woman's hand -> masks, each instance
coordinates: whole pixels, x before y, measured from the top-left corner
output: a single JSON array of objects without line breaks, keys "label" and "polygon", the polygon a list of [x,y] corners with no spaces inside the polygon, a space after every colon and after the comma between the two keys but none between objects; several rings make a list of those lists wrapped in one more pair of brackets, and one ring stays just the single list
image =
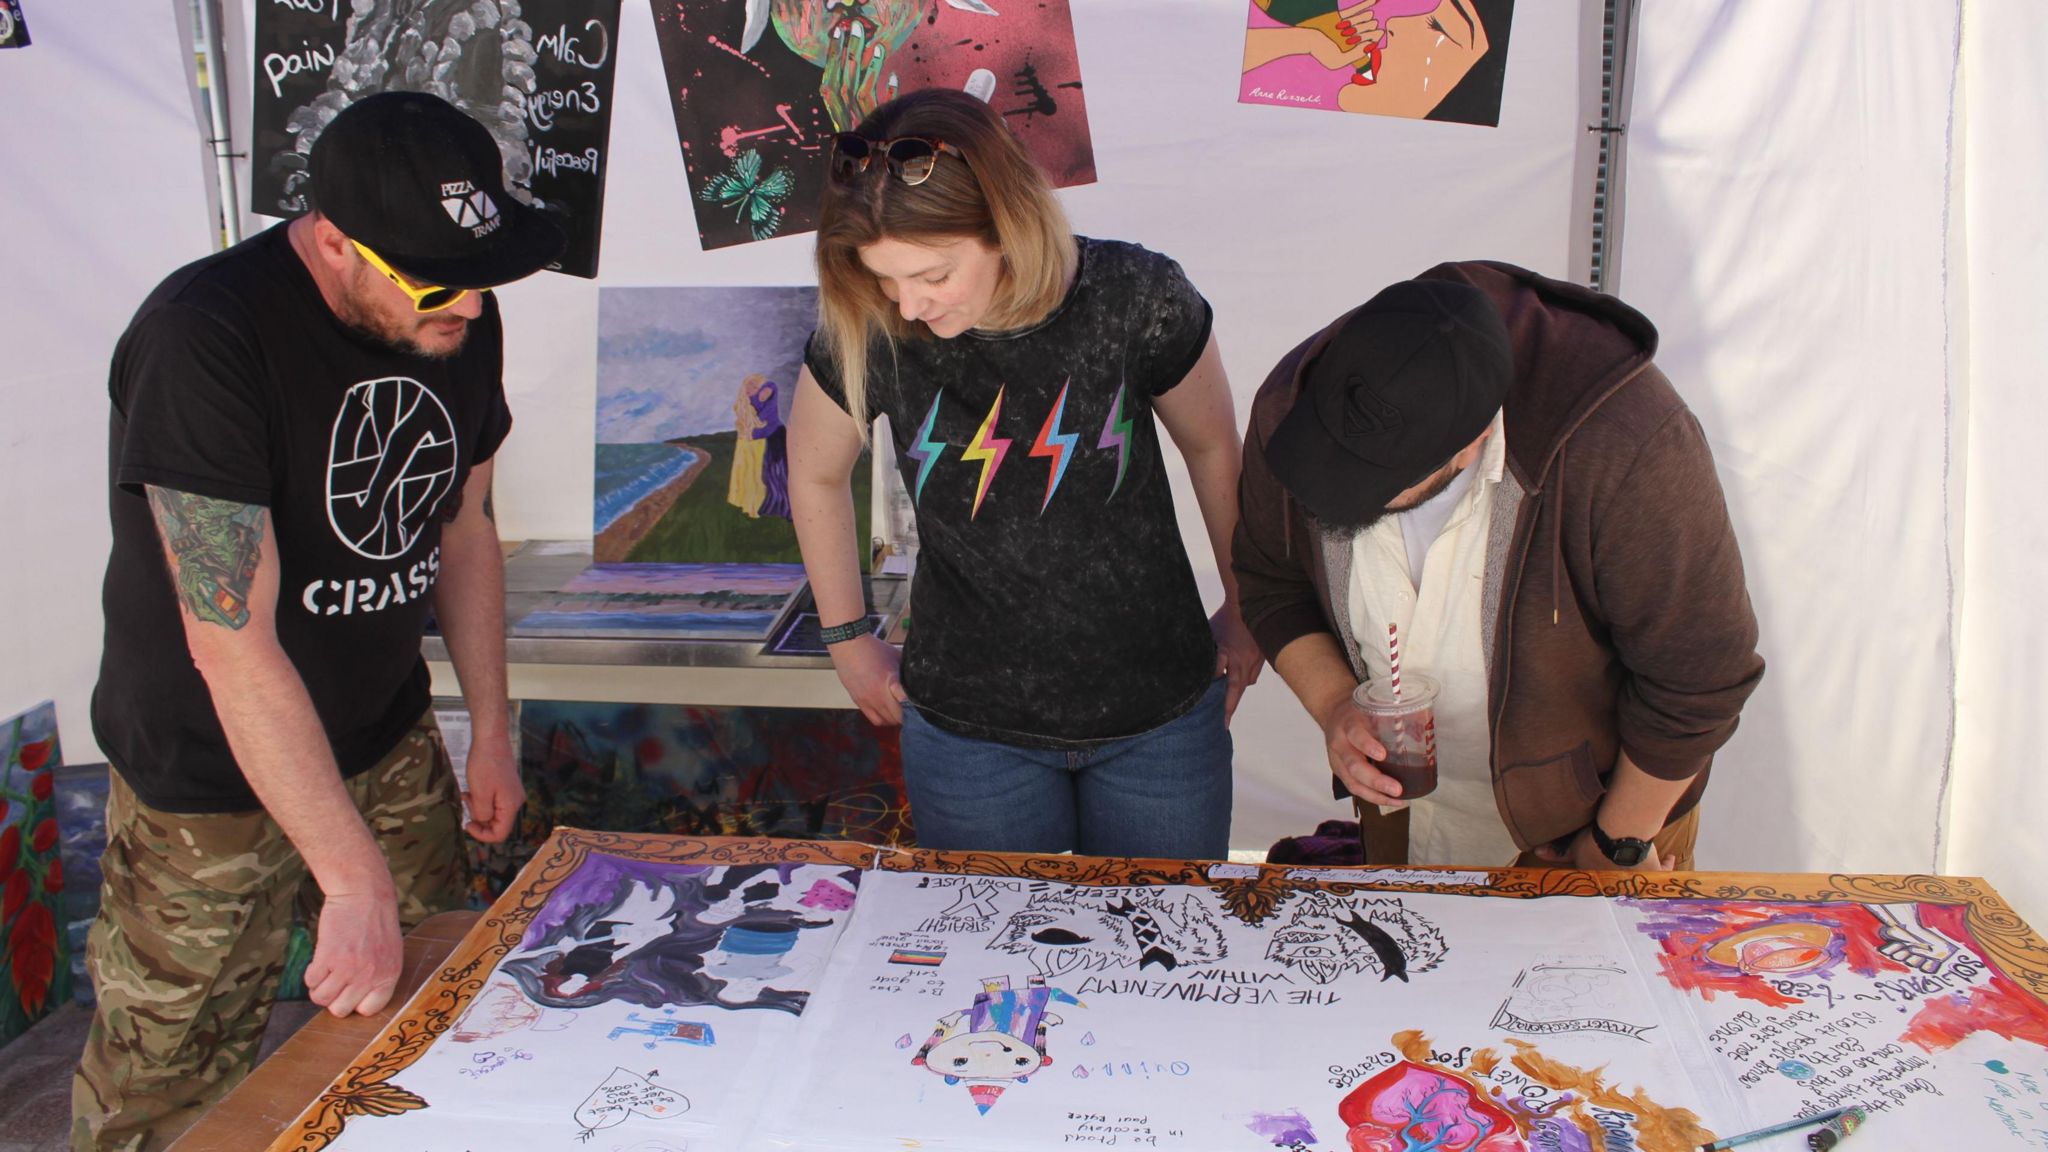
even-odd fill
[{"label": "woman's hand", "polygon": [[1210,626],[1218,647],[1217,675],[1229,677],[1226,700],[1226,727],[1244,691],[1258,680],[1264,664],[1264,657],[1244,622],[1235,603],[1225,603],[1210,619]]},{"label": "woman's hand", "polygon": [[839,678],[856,705],[869,722],[878,726],[900,726],[902,722],[902,703],[908,699],[899,680],[900,653],[897,648],[876,636],[870,634],[829,646],[828,650]]}]

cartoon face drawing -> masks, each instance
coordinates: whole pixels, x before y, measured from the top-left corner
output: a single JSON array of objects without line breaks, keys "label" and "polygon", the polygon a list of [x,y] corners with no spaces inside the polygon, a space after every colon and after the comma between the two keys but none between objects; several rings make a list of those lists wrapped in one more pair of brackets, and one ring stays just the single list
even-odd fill
[{"label": "cartoon face drawing", "polygon": [[1013,989],[1008,976],[986,978],[969,1009],[942,1017],[936,1030],[912,1059],[912,1063],[943,1077],[947,1085],[967,1084],[973,1101],[983,1115],[997,1101],[1006,1085],[1026,1083],[1030,1075],[1053,1062],[1047,1051],[1048,1030],[1062,1019],[1046,1010],[1054,1003],[1082,1006],[1081,1001],[1063,990],[1048,987],[1043,977],[1031,976],[1022,991]]},{"label": "cartoon face drawing", "polygon": [[1032,1073],[1051,1062],[1051,1057],[1032,1046],[1005,1033],[958,1031],[937,1040],[925,1052],[925,1066],[933,1072],[944,1075],[951,1082],[963,1080],[1009,1080],[1022,1082]]},{"label": "cartoon face drawing", "polygon": [[1099,971],[1114,967],[1159,967],[1170,971],[1182,966],[1213,962],[1228,954],[1221,929],[1206,905],[1190,894],[1175,905],[1151,893],[1069,891],[1034,895],[1024,909],[1014,914],[989,946],[991,950],[1029,956],[1035,968],[1044,975],[1057,976],[1077,969]]}]

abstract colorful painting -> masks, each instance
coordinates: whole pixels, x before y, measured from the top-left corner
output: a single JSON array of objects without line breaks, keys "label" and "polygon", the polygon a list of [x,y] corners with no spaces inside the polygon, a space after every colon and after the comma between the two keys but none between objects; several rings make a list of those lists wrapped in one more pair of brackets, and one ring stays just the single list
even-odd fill
[{"label": "abstract colorful painting", "polygon": [[896,728],[874,728],[854,709],[733,708],[528,700],[521,705],[519,749],[528,802],[509,842],[472,852],[482,899],[494,898],[557,825],[640,833],[691,835],[752,835],[889,844],[910,844],[912,835]]},{"label": "abstract colorful painting", "polygon": [[0,1044],[16,1037],[70,995],[70,970],[67,943],[58,922],[66,879],[59,853],[60,839],[56,800],[56,769],[62,765],[54,703],[48,702],[0,722]]},{"label": "abstract colorful painting", "polygon": [[634,564],[592,566],[514,624],[514,635],[730,641],[764,641],[805,583],[801,565],[773,564]]},{"label": "abstract colorful painting", "polygon": [[[396,90],[429,92],[450,102],[487,127],[498,146],[513,193],[553,210],[571,237],[557,270],[593,278],[597,269],[621,0],[288,0],[257,5],[254,33],[252,208],[272,216],[297,216],[308,208],[309,155],[320,134],[341,110],[366,95]],[[498,218],[487,196],[467,210],[459,200],[443,200],[457,222],[483,229]]]},{"label": "abstract colorful painting", "polygon": [[[815,287],[679,288],[604,288],[600,290],[593,549],[598,564],[725,562],[797,563],[801,560],[791,519],[786,425],[806,344],[816,320],[817,294]],[[856,465],[852,474],[859,539],[867,538],[869,468]]]},{"label": "abstract colorful painting", "polygon": [[671,0],[655,5],[656,26],[702,243],[708,249],[813,231],[833,134],[854,128],[871,110],[898,94],[933,86],[968,91],[997,109],[1058,187],[1091,183],[1095,169],[1068,0]]},{"label": "abstract colorful painting", "polygon": [[1239,102],[1458,122],[1494,126],[1498,124],[1515,0],[1249,0]]}]

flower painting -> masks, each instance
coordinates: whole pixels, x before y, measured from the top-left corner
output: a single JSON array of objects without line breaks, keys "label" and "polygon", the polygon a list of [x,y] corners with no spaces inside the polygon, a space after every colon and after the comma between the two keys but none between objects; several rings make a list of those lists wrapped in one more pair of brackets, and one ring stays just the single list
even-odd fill
[{"label": "flower painting", "polygon": [[61,764],[54,705],[48,701],[0,723],[0,1043],[5,1043],[26,1029],[69,995],[69,969],[64,940],[58,930],[57,909],[65,881],[61,862],[55,796],[55,771]]}]

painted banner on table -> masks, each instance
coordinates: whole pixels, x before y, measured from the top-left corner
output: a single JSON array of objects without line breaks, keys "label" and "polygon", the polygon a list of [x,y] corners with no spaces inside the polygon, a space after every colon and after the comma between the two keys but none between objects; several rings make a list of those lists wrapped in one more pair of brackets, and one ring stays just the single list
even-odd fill
[{"label": "painted banner on table", "polygon": [[848,1151],[903,1147],[1000,1152],[1096,1147],[1309,1152],[1686,1152],[1718,1138],[1855,1104],[1871,1148],[2039,1149],[2039,1117],[2048,1098],[2048,947],[1979,881],[1957,878],[1320,869],[908,850],[876,852],[864,867],[837,866],[805,842],[685,840],[560,831],[449,965],[278,1148],[318,1148],[345,1119],[345,1146],[575,1148],[602,1127],[607,1147]]},{"label": "painted banner on table", "polygon": [[1239,102],[1496,126],[1499,120],[1515,0],[1246,0],[1248,6]]},{"label": "painted banner on table", "polygon": [[254,30],[252,210],[271,216],[295,217],[307,210],[308,157],[322,130],[344,108],[360,97],[389,90],[423,91],[442,97],[485,125],[500,147],[511,192],[555,211],[571,240],[555,270],[586,278],[597,275],[620,0],[294,0],[257,6]]},{"label": "painted banner on table", "polygon": [[[600,292],[594,501],[593,550],[597,563],[800,563],[790,514],[787,421],[806,344],[816,320],[816,287],[679,288],[602,288]],[[870,469],[857,465],[852,476],[858,540],[868,536]]]},{"label": "painted banner on table", "polygon": [[1068,0],[667,0],[653,9],[701,241],[707,250],[814,230],[832,138],[896,95],[932,86],[969,91],[996,109],[1058,187],[1094,182],[1095,168]]}]

